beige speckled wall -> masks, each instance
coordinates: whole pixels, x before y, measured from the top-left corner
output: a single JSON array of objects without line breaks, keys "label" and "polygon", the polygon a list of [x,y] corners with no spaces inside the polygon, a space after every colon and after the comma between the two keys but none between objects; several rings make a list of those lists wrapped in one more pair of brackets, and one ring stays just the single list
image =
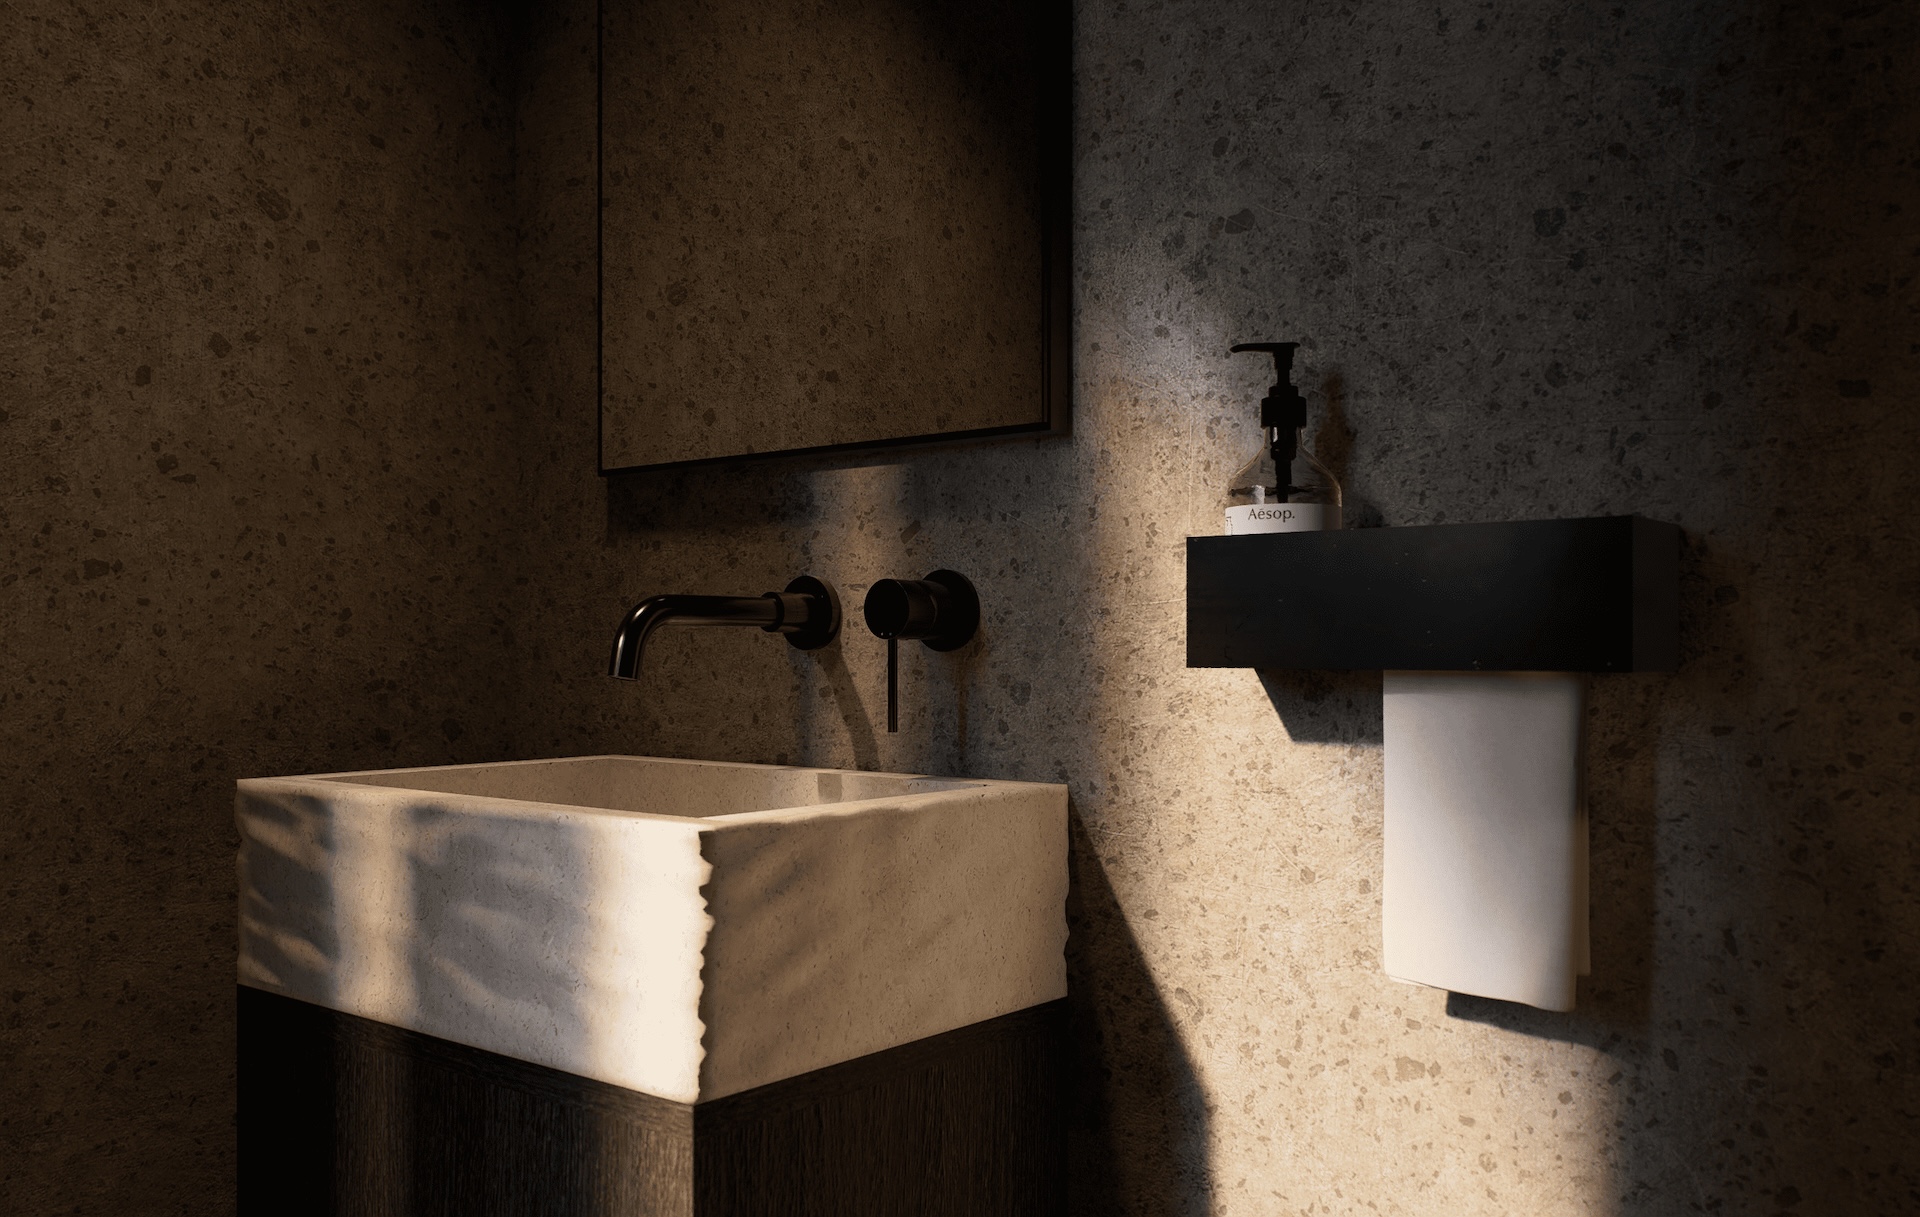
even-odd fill
[{"label": "beige speckled wall", "polygon": [[[520,614],[528,755],[602,748],[1067,780],[1076,817],[1074,992],[1083,1049],[1072,1182],[1080,1213],[1626,1214],[1920,1212],[1920,1010],[1914,707],[1920,573],[1905,518],[1920,483],[1912,224],[1920,93],[1914,5],[1618,3],[1077,5],[1075,435],[1065,441],[592,480],[590,19],[555,19],[521,114],[529,299],[540,302],[532,458],[543,535]],[[1591,716],[1595,973],[1570,1016],[1393,984],[1379,972],[1380,710],[1377,675],[1188,671],[1183,665],[1183,536],[1218,530],[1218,488],[1251,447],[1262,366],[1224,354],[1234,340],[1302,339],[1305,386],[1361,523],[1388,525],[1638,512],[1686,527],[1683,671],[1595,681]],[[598,676],[608,631],[631,600],[654,591],[759,592],[804,569],[835,579],[852,605],[871,579],[948,565],[977,579],[988,617],[979,646],[946,658],[911,647],[901,734],[884,733],[882,645],[859,629],[817,659],[748,633],[667,636],[637,688]]]},{"label": "beige speckled wall", "polygon": [[[1920,9],[1852,2],[1077,5],[1075,434],[1066,440],[597,479],[594,470],[591,4],[568,0],[517,32],[510,90],[478,16],[425,11],[90,16],[49,2],[6,8],[0,218],[5,654],[0,1209],[216,1213],[230,1202],[230,778],[240,773],[618,750],[1067,780],[1075,812],[1073,987],[1080,1035],[1072,1185],[1082,1214],[1856,1214],[1920,1210],[1915,676],[1920,572],[1905,522],[1920,482],[1913,357]],[[1686,527],[1683,671],[1595,681],[1591,718],[1595,971],[1574,1014],[1553,1015],[1393,984],[1379,972],[1380,691],[1377,676],[1184,669],[1181,538],[1217,528],[1217,486],[1247,454],[1262,370],[1223,351],[1246,338],[1303,339],[1304,384],[1362,524],[1642,512]],[[987,606],[981,643],[949,657],[909,647],[901,734],[884,733],[882,646],[860,630],[812,657],[750,632],[667,635],[637,688],[599,674],[618,613],[650,591],[760,592],[805,569],[833,578],[854,606],[870,580],[944,565],[973,574]]]}]

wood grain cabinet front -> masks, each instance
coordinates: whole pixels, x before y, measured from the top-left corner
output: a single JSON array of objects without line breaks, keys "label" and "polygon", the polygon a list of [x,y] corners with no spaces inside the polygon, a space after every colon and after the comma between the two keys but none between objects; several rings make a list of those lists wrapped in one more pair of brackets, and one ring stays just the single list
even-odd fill
[{"label": "wood grain cabinet front", "polygon": [[239,990],[239,1212],[244,1217],[584,1217],[1057,1217],[1066,1211],[1063,1076],[1064,1000],[1048,1003],[711,1101],[686,1105],[242,986]]}]

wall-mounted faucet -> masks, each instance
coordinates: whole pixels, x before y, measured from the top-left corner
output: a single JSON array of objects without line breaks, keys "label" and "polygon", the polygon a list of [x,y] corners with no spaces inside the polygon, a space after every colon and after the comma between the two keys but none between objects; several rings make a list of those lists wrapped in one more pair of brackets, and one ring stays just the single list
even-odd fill
[{"label": "wall-mounted faucet", "polygon": [[882,579],[871,586],[862,612],[870,631],[888,642],[887,697],[888,732],[897,732],[897,690],[898,640],[916,638],[935,651],[953,651],[971,641],[978,629],[981,605],[975,588],[964,575],[945,569],[932,572],[921,580]]},{"label": "wall-mounted faucet", "polygon": [[827,645],[837,636],[842,619],[838,594],[828,582],[805,574],[792,580],[782,592],[769,592],[757,597],[665,594],[649,597],[633,607],[620,624],[613,645],[608,674],[619,679],[637,679],[645,643],[653,631],[664,626],[751,626],[785,635],[791,645],[808,651]]}]

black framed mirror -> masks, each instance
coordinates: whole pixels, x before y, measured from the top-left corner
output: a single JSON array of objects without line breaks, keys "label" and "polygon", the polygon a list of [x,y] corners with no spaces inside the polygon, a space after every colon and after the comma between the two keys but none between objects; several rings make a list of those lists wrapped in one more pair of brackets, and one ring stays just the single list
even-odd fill
[{"label": "black framed mirror", "polygon": [[833,0],[600,0],[600,472],[748,457],[1066,430],[1067,419],[1070,10],[1065,0]]}]

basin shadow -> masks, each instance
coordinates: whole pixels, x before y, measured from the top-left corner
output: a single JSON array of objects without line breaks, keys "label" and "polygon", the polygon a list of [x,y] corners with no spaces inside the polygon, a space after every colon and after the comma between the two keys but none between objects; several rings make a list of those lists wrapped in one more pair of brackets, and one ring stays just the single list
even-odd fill
[{"label": "basin shadow", "polygon": [[[565,819],[522,823],[506,834],[495,824],[429,800],[405,808],[412,923],[407,949],[415,1010],[423,1017],[440,1016],[461,1029],[458,1041],[484,1048],[528,1041],[527,1028],[543,1028],[552,1051],[565,1056],[591,1055],[595,1046],[579,966],[594,956],[594,864],[587,837]],[[357,1160],[363,1178],[339,1180],[343,1196],[370,1195],[412,1202],[389,1211],[422,1211],[438,1198],[421,1189],[441,1186],[451,1145],[466,1144],[467,1170],[478,1170],[480,1194],[511,1197],[548,1166],[543,1137],[503,1138],[476,1098],[455,1098],[473,1085],[432,1058],[409,1058],[403,1077],[388,1069],[383,1085],[363,1083],[342,1098],[353,1127],[373,1130]],[[615,1175],[621,1129],[596,1109],[566,1121],[565,1133],[592,1148],[580,1157],[591,1177],[579,1181],[593,1211],[619,1211],[608,1202],[636,1185]],[[457,1128],[441,1126],[455,1112]]]},{"label": "basin shadow", "polygon": [[[239,924],[243,950],[240,962],[241,982],[298,994],[320,1002],[336,997],[340,958],[338,894],[324,864],[335,848],[331,814],[323,800],[311,795],[253,791],[242,797],[243,835]],[[290,939],[280,933],[262,933],[259,926],[311,926],[310,939]]]},{"label": "basin shadow", "polygon": [[520,1038],[528,1027],[549,1028],[554,1047],[564,1052],[590,1048],[591,1028],[581,1003],[558,996],[580,992],[576,964],[590,957],[595,945],[586,910],[592,906],[592,861],[580,836],[566,820],[520,823],[510,835],[490,820],[424,801],[408,808],[414,933],[409,944],[416,1008],[424,1019],[446,1019],[467,1027],[479,1045]]},{"label": "basin shadow", "polygon": [[1204,1211],[1212,1192],[1208,1119],[1204,1091],[1077,810],[1069,808],[1070,833],[1067,961],[1073,1053],[1069,1113],[1069,1212],[1079,1217],[1111,1217],[1116,1214],[1168,1215]]}]

